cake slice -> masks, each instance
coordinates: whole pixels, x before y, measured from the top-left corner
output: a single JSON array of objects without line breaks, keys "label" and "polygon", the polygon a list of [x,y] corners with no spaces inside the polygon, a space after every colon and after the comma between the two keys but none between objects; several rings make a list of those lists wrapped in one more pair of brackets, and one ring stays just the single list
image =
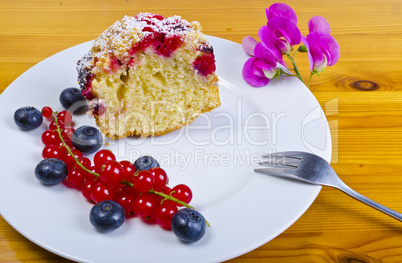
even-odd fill
[{"label": "cake slice", "polygon": [[137,135],[144,137],[149,136],[159,136],[180,128],[190,123],[200,115],[220,106],[218,83],[218,78],[215,72],[215,59],[212,47],[201,32],[201,25],[197,22],[190,23],[178,16],[163,18],[162,16],[148,13],[142,13],[133,17],[125,16],[122,20],[115,23],[100,35],[89,52],[77,63],[78,77],[83,96],[87,99],[89,107],[89,114],[95,117],[97,125],[103,134],[114,139]]}]

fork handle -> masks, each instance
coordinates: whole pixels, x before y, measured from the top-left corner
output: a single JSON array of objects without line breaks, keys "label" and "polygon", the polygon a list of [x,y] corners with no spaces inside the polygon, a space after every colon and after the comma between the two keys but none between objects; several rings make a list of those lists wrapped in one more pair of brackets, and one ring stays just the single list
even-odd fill
[{"label": "fork handle", "polygon": [[335,187],[347,194],[364,203],[377,209],[382,212],[395,218],[401,221],[402,221],[402,214],[395,211],[372,200],[362,195],[351,188],[342,182],[342,183]]}]

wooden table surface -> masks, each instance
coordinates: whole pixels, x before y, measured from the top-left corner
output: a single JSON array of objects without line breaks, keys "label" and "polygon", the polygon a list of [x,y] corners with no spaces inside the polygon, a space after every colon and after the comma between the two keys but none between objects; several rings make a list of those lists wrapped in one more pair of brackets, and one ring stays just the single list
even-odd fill
[{"label": "wooden table surface", "polygon": [[[333,35],[340,45],[341,57],[335,66],[327,68],[320,78],[314,78],[310,88],[327,115],[333,138],[333,167],[345,182],[360,193],[397,211],[402,211],[402,57],[402,0],[396,0],[332,0],[310,1],[287,0],[286,3],[293,7],[298,16],[298,25],[303,35],[308,32],[307,22],[310,17],[317,15],[324,16],[330,23]],[[237,0],[204,1],[164,0],[57,0],[0,0],[0,92],[25,71],[40,61],[58,52],[77,44],[94,39],[108,26],[125,15],[134,15],[140,12],[152,12],[167,16],[177,14],[188,20],[201,22],[204,33],[241,43],[242,38],[247,35],[257,37],[258,28],[266,22],[265,8],[274,2],[258,0],[241,1]],[[304,215],[293,225],[278,237],[257,249],[228,262],[402,262],[402,223],[358,202],[335,189],[323,188],[316,200]],[[69,262],[30,242],[13,229],[0,216],[0,262]],[[305,54],[297,57],[304,78],[308,77],[308,64]]]}]

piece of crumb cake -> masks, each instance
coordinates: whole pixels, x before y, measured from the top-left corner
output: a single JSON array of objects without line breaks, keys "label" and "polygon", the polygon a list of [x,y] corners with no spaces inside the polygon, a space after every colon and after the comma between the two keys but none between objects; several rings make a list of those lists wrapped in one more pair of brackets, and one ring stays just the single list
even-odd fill
[{"label": "piece of crumb cake", "polygon": [[148,13],[142,13],[132,17],[126,16],[112,25],[96,39],[92,48],[78,63],[77,67],[82,94],[87,99],[91,115],[95,117],[97,125],[106,136],[115,139],[135,135],[139,135],[143,137],[163,135],[191,123],[198,116],[220,106],[218,83],[218,78],[215,72],[215,59],[212,47],[201,32],[201,25],[197,22],[190,23],[178,16],[163,18],[162,16]]}]

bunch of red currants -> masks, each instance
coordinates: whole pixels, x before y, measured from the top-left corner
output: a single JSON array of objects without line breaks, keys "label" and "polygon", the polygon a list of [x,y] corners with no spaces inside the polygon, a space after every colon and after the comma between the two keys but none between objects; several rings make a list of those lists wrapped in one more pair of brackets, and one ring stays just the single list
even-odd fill
[{"label": "bunch of red currants", "polygon": [[192,198],[192,191],[187,185],[179,184],[172,188],[167,186],[168,180],[167,174],[151,156],[142,156],[140,161],[145,159],[152,166],[146,167],[139,162],[138,167],[126,160],[118,162],[112,151],[103,149],[96,152],[93,159],[93,163],[80,151],[73,147],[71,139],[75,131],[73,125],[71,112],[64,111],[54,114],[51,108],[45,106],[42,110],[43,117],[50,121],[49,128],[42,135],[42,141],[45,146],[42,152],[43,159],[53,158],[61,160],[67,165],[68,173],[63,183],[67,186],[81,190],[84,197],[91,202],[97,203],[107,200],[114,200],[122,206],[127,216],[135,215],[147,221],[154,221],[165,229],[171,229],[171,221],[173,214],[177,212],[179,207],[189,203]]}]

